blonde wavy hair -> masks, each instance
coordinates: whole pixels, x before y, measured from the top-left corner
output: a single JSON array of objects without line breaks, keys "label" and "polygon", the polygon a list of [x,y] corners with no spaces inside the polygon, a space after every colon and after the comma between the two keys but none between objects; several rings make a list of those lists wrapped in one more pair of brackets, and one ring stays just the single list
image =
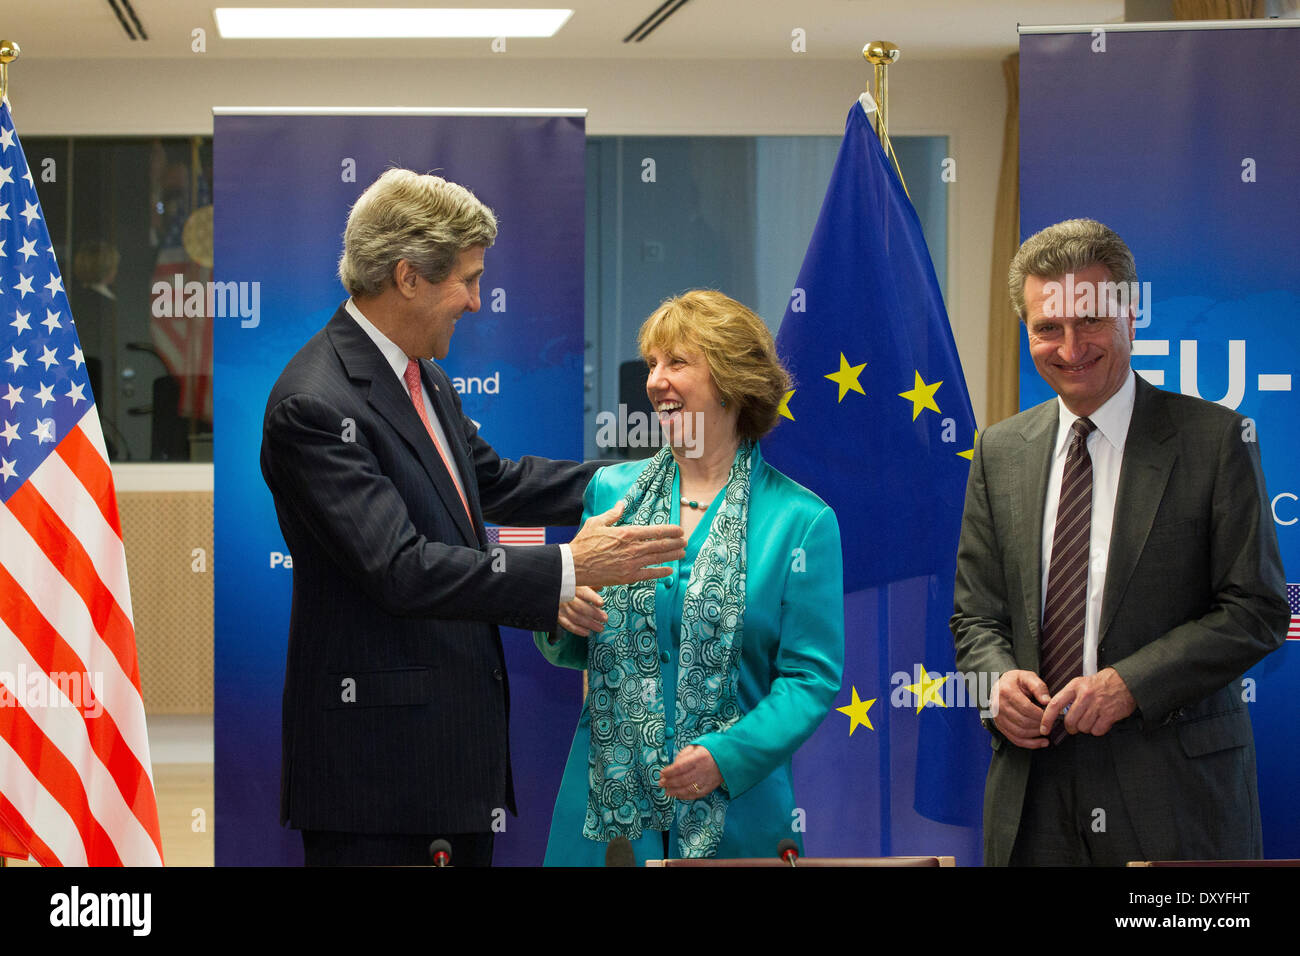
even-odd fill
[{"label": "blonde wavy hair", "polygon": [[743,304],[715,290],[693,290],[663,302],[644,322],[638,334],[638,347],[644,358],[651,350],[669,351],[686,350],[701,353],[705,358],[715,387],[727,405],[738,408],[737,431],[741,439],[756,441],[768,433],[779,421],[778,407],[792,383],[790,377],[778,358],[773,337],[762,319]]}]

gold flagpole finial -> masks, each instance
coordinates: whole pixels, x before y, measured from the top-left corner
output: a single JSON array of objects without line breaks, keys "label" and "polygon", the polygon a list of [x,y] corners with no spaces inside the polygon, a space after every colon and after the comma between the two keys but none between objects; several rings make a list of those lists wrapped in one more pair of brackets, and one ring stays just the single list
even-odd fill
[{"label": "gold flagpole finial", "polygon": [[20,56],[21,51],[18,44],[14,41],[8,40],[0,40],[0,100],[4,99],[7,94],[8,78],[8,65]]},{"label": "gold flagpole finial", "polygon": [[900,55],[900,51],[897,45],[888,41],[872,41],[863,48],[862,56],[874,66],[875,98],[877,105],[876,127],[878,135],[884,136],[881,131],[887,129],[887,67],[897,61]]},{"label": "gold flagpole finial", "polygon": [[873,65],[876,109],[875,128],[878,137],[892,162],[906,193],[908,193],[897,158],[893,150],[888,129],[888,101],[887,68],[898,60],[901,52],[897,45],[888,41],[872,41],[863,47],[862,56]]}]

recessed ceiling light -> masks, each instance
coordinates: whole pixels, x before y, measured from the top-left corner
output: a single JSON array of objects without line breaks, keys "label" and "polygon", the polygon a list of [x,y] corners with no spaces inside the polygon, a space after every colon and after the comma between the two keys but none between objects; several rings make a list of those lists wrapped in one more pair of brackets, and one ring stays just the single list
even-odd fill
[{"label": "recessed ceiling light", "polygon": [[214,16],[220,36],[227,39],[270,38],[287,39],[441,38],[552,37],[574,13],[571,9],[359,8],[215,8]]}]

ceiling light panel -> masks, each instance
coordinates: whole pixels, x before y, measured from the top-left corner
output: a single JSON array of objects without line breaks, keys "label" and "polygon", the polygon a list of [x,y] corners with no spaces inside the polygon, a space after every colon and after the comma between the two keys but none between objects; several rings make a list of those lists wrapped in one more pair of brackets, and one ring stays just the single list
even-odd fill
[{"label": "ceiling light panel", "polygon": [[214,16],[220,35],[226,39],[315,39],[552,37],[574,13],[571,9],[363,8],[215,8]]}]

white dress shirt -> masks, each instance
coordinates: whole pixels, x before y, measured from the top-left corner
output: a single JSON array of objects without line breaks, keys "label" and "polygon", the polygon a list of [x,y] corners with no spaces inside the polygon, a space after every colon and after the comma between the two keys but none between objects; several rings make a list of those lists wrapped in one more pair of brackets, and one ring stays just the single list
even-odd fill
[{"label": "white dress shirt", "polygon": [[[405,375],[409,360],[403,349],[388,338],[364,316],[350,297],[345,304],[345,309],[378,348],[400,382],[403,391],[409,396]],[[465,501],[469,499],[464,490],[465,485],[441,422],[432,405],[427,389],[422,386],[421,394],[427,418],[434,433],[434,440],[438,445],[449,468],[451,477]],[[572,599],[575,595],[576,585],[574,566],[569,544],[559,544],[562,561],[561,603]]]},{"label": "white dress shirt", "polygon": [[[1088,418],[1097,426],[1086,442],[1092,465],[1093,476],[1089,560],[1082,672],[1085,676],[1097,673],[1097,653],[1102,602],[1118,485],[1126,439],[1134,407],[1135,389],[1134,373],[1130,372],[1121,388]],[[1058,396],[1059,421],[1046,496],[1042,541],[1042,604],[1040,608],[1040,622],[1046,599],[1056,521],[1063,475],[1073,423],[1080,417],[1069,411]]]}]

